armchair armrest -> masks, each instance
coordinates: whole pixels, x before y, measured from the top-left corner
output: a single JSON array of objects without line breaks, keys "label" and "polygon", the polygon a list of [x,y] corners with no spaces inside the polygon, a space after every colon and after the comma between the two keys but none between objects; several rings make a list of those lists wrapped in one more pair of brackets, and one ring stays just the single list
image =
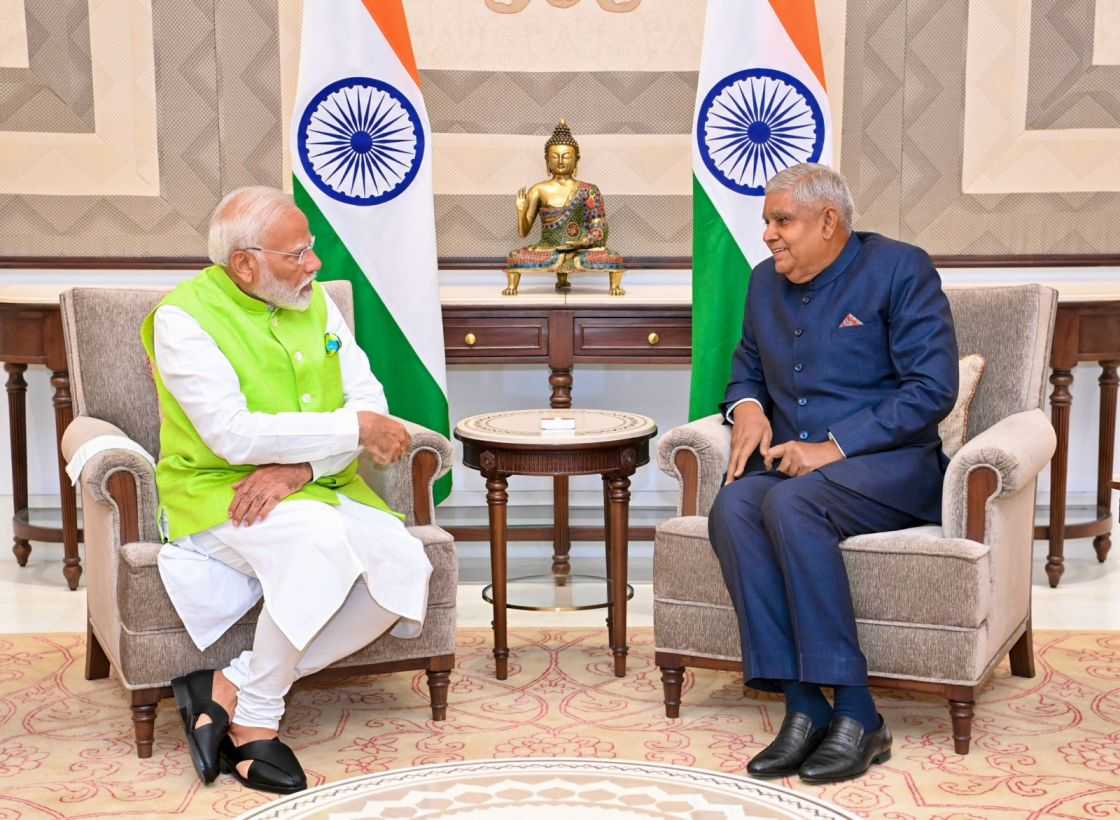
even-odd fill
[{"label": "armchair armrest", "polygon": [[681,495],[678,504],[678,515],[707,515],[721,486],[729,462],[731,433],[720,414],[715,414],[669,430],[659,439],[657,449],[658,465],[663,472],[677,479],[681,486]]},{"label": "armchair armrest", "polygon": [[[139,540],[159,542],[160,538],[157,526],[158,498],[155,481],[155,468],[145,457],[130,449],[114,447],[100,451],[89,458],[82,467],[80,481],[83,492],[90,501],[106,505],[114,511],[112,532],[118,536],[117,546]],[[61,446],[64,457],[69,463],[82,446],[101,436],[111,436],[133,441],[119,428],[104,420],[86,416],[79,416],[73,420],[64,433]],[[94,510],[86,509],[87,518],[97,514]]]},{"label": "armchair armrest", "polygon": [[951,538],[963,537],[983,542],[986,531],[986,510],[991,501],[1012,495],[1032,486],[1039,473],[1049,462],[1056,448],[1056,436],[1050,421],[1040,409],[1033,409],[1008,416],[966,443],[950,461],[944,481],[942,517],[945,536]]},{"label": "armchair armrest", "polygon": [[363,452],[359,459],[359,470],[362,477],[392,508],[404,514],[408,525],[435,524],[434,513],[433,484],[452,468],[452,443],[441,434],[409,421],[397,418],[407,429],[411,437],[411,445],[404,457],[393,464],[385,466],[377,465],[368,454]]}]

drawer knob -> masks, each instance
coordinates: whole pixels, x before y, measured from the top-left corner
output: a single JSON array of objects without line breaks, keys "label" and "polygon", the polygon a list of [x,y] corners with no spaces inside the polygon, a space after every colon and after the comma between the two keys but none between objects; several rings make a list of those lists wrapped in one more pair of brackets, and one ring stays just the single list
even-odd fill
[{"label": "drawer knob", "polygon": [[464,338],[464,343],[469,347],[473,347],[477,342],[477,338],[475,334],[468,332]]},{"label": "drawer knob", "polygon": [[655,346],[660,343],[660,338],[659,334],[655,332],[651,332],[647,337],[648,345]]}]

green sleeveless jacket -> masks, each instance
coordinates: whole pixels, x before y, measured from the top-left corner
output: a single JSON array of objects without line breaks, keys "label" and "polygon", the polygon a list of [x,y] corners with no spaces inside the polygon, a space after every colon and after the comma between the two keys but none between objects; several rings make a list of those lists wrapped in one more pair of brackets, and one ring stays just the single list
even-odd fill
[{"label": "green sleeveless jacket", "polygon": [[[326,351],[327,303],[323,289],[315,282],[311,306],[305,311],[275,309],[241,291],[220,266],[212,266],[177,287],[158,304],[178,307],[193,317],[217,345],[236,371],[249,411],[261,413],[301,412],[316,413],[335,411],[345,404],[340,362],[336,354]],[[151,363],[161,411],[160,455],[155,476],[160,497],[161,532],[170,541],[210,529],[229,520],[228,510],[234,496],[234,485],[255,469],[255,465],[232,465],[210,450],[162,380],[154,356],[154,309],[142,324],[141,337]],[[337,506],[339,494],[360,503],[390,512],[388,505],[358,476],[356,460],[340,473],[319,478],[288,498],[313,500]]]}]

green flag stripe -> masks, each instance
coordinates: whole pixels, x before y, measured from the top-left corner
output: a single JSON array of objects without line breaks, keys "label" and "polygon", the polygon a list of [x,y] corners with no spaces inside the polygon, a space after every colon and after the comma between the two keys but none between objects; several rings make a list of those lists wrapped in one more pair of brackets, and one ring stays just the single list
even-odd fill
[{"label": "green flag stripe", "polygon": [[692,364],[689,418],[693,420],[718,412],[730,375],[732,355],[741,337],[743,317],[751,268],[737,243],[699,181],[694,174],[693,180]]},{"label": "green flag stripe", "polygon": [[[448,436],[449,432],[448,402],[444,393],[420,359],[366,275],[298,179],[293,177],[294,199],[309,220],[311,233],[316,237],[316,251],[323,263],[320,280],[350,280],[353,289],[356,339],[369,358],[372,369],[385,390],[391,413]],[[434,493],[436,504],[442,502],[451,491],[451,473],[436,483]]]}]

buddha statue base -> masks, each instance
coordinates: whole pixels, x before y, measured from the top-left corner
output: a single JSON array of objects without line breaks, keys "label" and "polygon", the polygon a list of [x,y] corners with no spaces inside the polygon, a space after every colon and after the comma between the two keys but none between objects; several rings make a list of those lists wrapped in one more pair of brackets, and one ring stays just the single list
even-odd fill
[{"label": "buddha statue base", "polygon": [[[622,284],[625,268],[620,267],[623,258],[604,249],[593,249],[577,251],[559,251],[530,248],[511,253],[505,270],[507,278],[507,287],[501,291],[503,295],[512,296],[518,294],[522,275],[554,274],[556,279],[555,288],[556,292],[569,292],[573,287],[570,277],[575,274],[608,274],[610,296],[625,296]],[[611,262],[614,266],[606,266],[603,262]],[[547,258],[526,259],[530,256]],[[529,267],[524,264],[530,262]]]}]

